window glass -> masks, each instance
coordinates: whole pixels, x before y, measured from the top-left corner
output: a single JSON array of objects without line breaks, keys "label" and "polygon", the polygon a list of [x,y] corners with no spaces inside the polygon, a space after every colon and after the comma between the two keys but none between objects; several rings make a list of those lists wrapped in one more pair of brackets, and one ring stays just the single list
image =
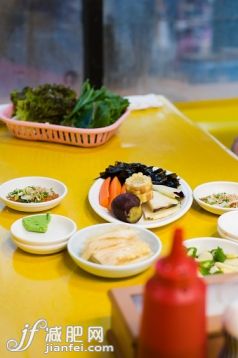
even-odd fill
[{"label": "window glass", "polygon": [[188,100],[221,97],[232,97],[237,96],[238,90],[238,21],[237,17],[238,9],[238,2],[234,0],[227,1],[223,0],[148,0],[144,1],[130,0],[105,0],[105,84],[121,92],[130,94],[152,92],[164,94],[173,100]]},{"label": "window glass", "polygon": [[[102,80],[109,88],[121,94],[141,94],[151,92],[163,94],[172,100],[184,101],[208,98],[236,97],[238,92],[238,19],[238,0],[229,0],[229,7],[226,0],[104,0],[104,20],[103,24],[104,38],[104,76]],[[82,8],[83,0],[7,0],[0,0],[2,15],[0,25],[1,36],[0,49],[0,99],[2,103],[8,101],[10,91],[15,88],[21,88],[26,85],[32,86],[46,82],[65,83],[78,91],[84,77],[83,68],[84,51],[83,44],[83,29]]]},{"label": "window glass", "polygon": [[38,0],[31,1],[27,0],[11,0],[5,1],[1,0],[1,14],[0,31],[2,35],[0,43],[0,76],[1,80],[0,91],[0,98],[2,103],[8,100],[10,91],[15,88],[21,88],[27,85],[36,85],[40,83],[51,82],[68,84],[77,90],[82,79],[82,35],[81,12],[81,1],[69,0],[65,1],[55,0],[50,0],[46,1]]}]

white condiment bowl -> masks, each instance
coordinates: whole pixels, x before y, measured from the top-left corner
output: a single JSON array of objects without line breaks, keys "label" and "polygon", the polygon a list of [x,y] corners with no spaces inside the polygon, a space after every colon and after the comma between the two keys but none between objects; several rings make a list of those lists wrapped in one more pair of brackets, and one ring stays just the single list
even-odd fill
[{"label": "white condiment bowl", "polygon": [[[77,227],[74,221],[64,216],[54,214],[50,214],[51,219],[46,233],[42,233],[30,232],[25,229],[22,222],[23,218],[16,220],[12,225],[10,229],[12,235],[14,240],[24,245],[36,246],[47,247],[45,246],[59,245],[60,243],[67,242],[70,238],[76,231]],[[31,215],[26,217],[33,217],[37,215],[35,215]],[[39,215],[43,214],[38,214]]]},{"label": "white condiment bowl", "polygon": [[228,212],[220,216],[218,220],[217,229],[220,235],[225,238],[232,240],[237,240],[238,243],[238,208],[236,211]]},{"label": "white condiment bowl", "polygon": [[[120,278],[135,275],[147,269],[155,262],[159,255],[161,251],[162,245],[160,239],[152,232],[144,228],[138,227],[133,227],[129,224],[105,223],[107,224],[100,224],[87,227],[75,233],[72,237],[68,242],[68,251],[70,255],[75,262],[79,267],[92,274],[99,276],[111,278]],[[125,265],[103,265],[94,263],[86,260],[81,257],[86,242],[89,238],[96,237],[110,231],[115,230],[120,228],[128,228],[132,229],[136,231],[140,239],[147,243],[150,247],[153,253],[150,257],[137,262]]]},{"label": "white condiment bowl", "polygon": [[237,211],[238,209],[236,208],[223,208],[217,205],[212,205],[208,204],[201,200],[201,198],[214,194],[222,193],[233,194],[237,194],[238,196],[238,183],[236,182],[220,181],[216,181],[214,182],[210,182],[202,184],[198,186],[194,189],[193,194],[195,201],[204,209],[210,212],[215,214],[220,215],[227,212],[233,211]]},{"label": "white condiment bowl", "polygon": [[[0,198],[4,203],[8,207],[15,210],[27,212],[38,212],[51,209],[59,204],[67,194],[67,187],[63,183],[58,180],[52,178],[36,176],[25,177],[17,178],[10,180],[0,185]],[[38,186],[43,187],[49,189],[51,188],[60,196],[55,199],[49,201],[38,203],[23,203],[11,201],[7,197],[9,193],[16,189],[22,189],[28,186]]]},{"label": "white condiment bowl", "polygon": [[199,254],[205,251],[209,251],[218,247],[220,247],[223,249],[225,253],[238,255],[238,243],[224,239],[212,237],[198,237],[200,238],[196,238],[185,240],[183,245],[187,248],[192,247],[196,247],[198,251],[198,255]]},{"label": "white condiment bowl", "polygon": [[44,246],[40,245],[39,246],[35,245],[30,245],[24,244],[21,242],[12,238],[12,239],[16,246],[17,246],[24,251],[29,253],[34,254],[43,255],[56,253],[61,251],[65,249],[67,245],[68,241],[67,240],[61,243],[56,244],[52,245],[48,245]]}]

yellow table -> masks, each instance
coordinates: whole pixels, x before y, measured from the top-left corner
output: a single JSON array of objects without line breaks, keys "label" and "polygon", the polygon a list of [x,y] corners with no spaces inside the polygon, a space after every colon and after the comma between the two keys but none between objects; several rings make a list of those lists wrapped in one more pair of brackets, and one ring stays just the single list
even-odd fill
[{"label": "yellow table", "polygon": [[[91,209],[87,200],[88,191],[93,181],[103,169],[116,160],[158,165],[175,172],[185,179],[193,188],[200,183],[212,180],[229,180],[238,181],[238,161],[213,139],[180,113],[174,106],[163,98],[164,108],[133,112],[121,127],[118,134],[102,147],[87,149],[48,143],[27,142],[11,137],[3,126],[0,127],[0,182],[16,177],[31,175],[39,175],[53,177],[63,181],[68,187],[69,193],[60,206],[52,210],[52,212],[68,216],[77,222],[78,228],[103,222]],[[88,326],[103,326],[105,330],[109,327],[110,307],[107,291],[114,287],[142,284],[153,274],[153,268],[135,277],[119,280],[112,280],[94,277],[79,269],[72,261],[66,252],[48,256],[36,256],[27,254],[16,248],[9,238],[9,228],[14,221],[23,215],[2,206],[0,210],[1,238],[0,263],[0,358],[14,357],[14,353],[6,350],[6,340],[13,339],[20,340],[22,330],[27,323],[32,325],[40,318],[46,319],[50,327],[73,325],[83,326],[86,331]],[[185,228],[187,238],[202,236],[217,236],[216,227],[217,217],[202,210],[194,205],[188,213],[177,222],[162,228],[154,230],[163,242],[163,254],[169,250],[171,234],[176,225]],[[36,335],[29,349],[15,354],[20,358],[33,358],[43,357],[45,348],[44,334],[41,330]],[[92,357],[94,353],[50,353],[49,357]],[[97,353],[101,357],[110,357],[107,353]]]},{"label": "yellow table", "polygon": [[226,147],[231,148],[235,138],[238,137],[238,100],[236,99],[213,100],[192,102],[176,103],[176,106],[185,114],[191,119],[197,123],[203,128],[208,131],[222,142]]}]

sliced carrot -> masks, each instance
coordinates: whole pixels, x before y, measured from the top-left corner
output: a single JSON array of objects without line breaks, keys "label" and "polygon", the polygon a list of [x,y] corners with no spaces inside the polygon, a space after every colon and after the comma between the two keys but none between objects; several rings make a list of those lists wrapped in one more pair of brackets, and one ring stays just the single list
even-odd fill
[{"label": "sliced carrot", "polygon": [[110,177],[109,177],[105,179],[101,186],[99,193],[99,202],[103,207],[108,208],[109,204],[109,191],[111,179]]},{"label": "sliced carrot", "polygon": [[121,189],[122,187],[120,182],[118,178],[118,177],[115,176],[112,180],[110,185],[109,192],[109,210],[112,202],[114,198],[121,194]]},{"label": "sliced carrot", "polygon": [[125,183],[122,185],[121,194],[126,193],[126,188]]}]

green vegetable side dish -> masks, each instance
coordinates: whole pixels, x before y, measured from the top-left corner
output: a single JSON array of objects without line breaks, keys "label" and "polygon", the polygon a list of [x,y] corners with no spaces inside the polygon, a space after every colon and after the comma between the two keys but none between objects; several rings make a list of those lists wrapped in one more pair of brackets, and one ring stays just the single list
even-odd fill
[{"label": "green vegetable side dish", "polygon": [[37,215],[33,216],[24,218],[22,220],[23,227],[26,228],[24,229],[30,232],[43,233],[47,232],[49,223],[50,223],[51,217],[49,213],[45,214]]},{"label": "green vegetable side dish", "polygon": [[224,208],[238,208],[238,195],[236,194],[230,194],[223,192],[222,193],[218,193],[209,195],[199,199],[209,205],[215,205]]},{"label": "green vegetable side dish", "polygon": [[71,89],[62,85],[52,84],[45,84],[34,88],[26,87],[19,91],[12,91],[11,98],[14,109],[13,115],[19,120],[54,124],[79,128],[99,128],[108,126],[114,123],[126,110],[130,102],[126,99],[113,93],[104,87],[94,89],[87,80],[82,86],[81,95],[77,98],[76,93]]},{"label": "green vegetable side dish", "polygon": [[228,254],[224,253],[223,249],[218,246],[218,247],[209,251],[204,251],[198,254],[198,249],[195,247],[191,247],[187,248],[187,252],[188,256],[193,257],[197,261],[199,269],[200,274],[203,276],[227,273],[238,272],[238,255]]},{"label": "green vegetable side dish", "polygon": [[21,91],[16,90],[11,92],[10,96],[14,107],[14,111],[13,116],[16,116],[18,120],[44,123],[45,122],[53,124],[60,124],[63,118],[71,112],[76,102],[76,93],[69,88],[62,85],[54,84],[45,84],[34,88],[28,87],[23,88]]},{"label": "green vegetable side dish", "polygon": [[51,188],[49,189],[37,186],[27,186],[27,187],[20,189],[16,189],[9,193],[8,192],[7,199],[8,199],[15,202],[26,203],[39,203],[49,201],[57,198],[60,196]]}]

